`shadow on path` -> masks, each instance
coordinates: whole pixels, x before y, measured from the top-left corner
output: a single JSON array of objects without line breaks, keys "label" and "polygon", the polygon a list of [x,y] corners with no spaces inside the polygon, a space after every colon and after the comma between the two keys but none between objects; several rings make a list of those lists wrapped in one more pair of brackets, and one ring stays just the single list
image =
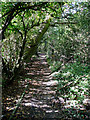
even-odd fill
[{"label": "shadow on path", "polygon": [[[2,98],[3,98],[3,119],[1,120],[9,120],[9,119],[12,114],[13,110],[15,110],[16,106],[19,101],[20,97],[24,91],[25,88],[28,83],[28,87],[22,100],[15,114],[12,119],[13,120],[82,120],[80,119],[84,120],[84,118],[83,119],[78,116],[79,114],[84,116],[85,117],[86,115],[86,119],[85,120],[88,120],[89,112],[86,112],[86,110],[82,104],[81,107],[81,112],[79,109],[75,108],[71,108],[70,104],[70,100],[66,101],[64,101],[64,99],[60,97],[59,98],[60,94],[57,98],[57,92],[56,94],[57,89],[57,85],[58,83],[55,79],[51,77],[51,72],[48,65],[46,61],[46,58],[44,54],[40,54],[38,58],[32,58],[30,63],[27,63],[25,66],[24,73],[23,71],[20,80],[19,85],[14,85],[14,83],[11,87],[7,87],[5,90],[5,92]],[[73,99],[73,105],[75,101]],[[25,74],[26,73],[25,77],[23,74]],[[17,83],[16,81],[15,83]]]},{"label": "shadow on path", "polygon": [[61,107],[61,103],[60,105],[58,101],[57,104],[54,104],[54,102],[56,99],[56,92],[55,92],[57,84],[57,81],[51,79],[50,76],[49,77],[51,71],[50,70],[46,61],[45,55],[43,54],[41,54],[39,58],[35,60],[32,59],[32,64],[30,64],[28,63],[26,68],[25,69],[27,72],[27,78],[31,78],[31,80],[25,80],[30,83],[29,84],[28,88],[24,97],[16,114],[15,117],[16,118],[20,120],[21,119],[28,119],[26,120],[35,119],[44,119],[46,118],[47,120],[52,118],[56,119],[57,118],[61,118],[62,114]]}]

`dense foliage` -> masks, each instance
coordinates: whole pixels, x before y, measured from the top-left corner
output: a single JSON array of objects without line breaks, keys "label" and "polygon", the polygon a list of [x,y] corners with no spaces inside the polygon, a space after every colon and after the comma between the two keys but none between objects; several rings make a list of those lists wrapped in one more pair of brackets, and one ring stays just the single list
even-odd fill
[{"label": "dense foliage", "polygon": [[[77,3],[73,2],[5,2],[7,3],[2,2],[0,5],[2,8],[0,15],[2,18],[2,32],[1,30],[2,38],[2,51],[1,49],[2,57],[2,78],[3,86],[8,86],[8,84],[11,84],[14,80],[17,81],[19,76],[20,71],[22,70],[27,63],[31,60],[32,56],[36,54],[37,53],[45,53],[46,55],[47,61],[49,65],[53,75],[54,79],[58,81],[57,94],[57,96],[60,96],[67,100],[71,100],[72,107],[73,106],[79,108],[78,104],[82,104],[84,99],[88,98],[89,88],[89,78],[90,80],[89,73],[89,69],[90,53],[88,52],[90,48],[89,31],[89,23],[90,19],[89,14],[89,8],[90,6],[88,2],[81,2]],[[83,114],[76,113],[72,110],[70,114],[72,116],[78,116],[77,118],[83,119]],[[70,117],[67,113],[68,109],[65,109],[64,113],[65,115]],[[76,106],[73,105],[74,101]]]},{"label": "dense foliage", "polygon": [[[64,61],[62,60],[67,61],[72,58],[77,58],[79,57],[81,62],[87,61],[87,59],[88,53],[87,55],[88,49],[87,45],[88,43],[88,36],[88,25],[89,21],[88,14],[88,3],[82,3],[78,4],[74,3],[65,3],[61,2],[49,3],[38,3],[40,2],[32,3],[23,3],[18,2],[20,3],[3,3],[1,4],[2,8],[2,36],[3,40],[2,53],[3,61],[2,59],[3,67],[3,74],[4,72],[6,76],[11,82],[13,78],[14,79],[16,73],[17,69],[20,69],[22,62],[32,57],[32,56],[36,51],[41,40],[43,35],[45,36],[43,41],[44,47],[47,52],[47,56],[48,55],[53,57],[53,59]],[[46,34],[44,33],[48,30]],[[74,23],[69,23],[72,22]]]}]

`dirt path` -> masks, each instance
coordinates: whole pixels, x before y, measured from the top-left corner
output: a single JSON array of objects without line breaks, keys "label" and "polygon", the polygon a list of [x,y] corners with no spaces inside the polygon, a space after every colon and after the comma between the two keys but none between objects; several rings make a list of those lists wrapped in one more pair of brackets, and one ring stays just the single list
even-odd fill
[{"label": "dirt path", "polygon": [[[89,112],[86,112],[85,114],[86,108],[82,105],[78,105],[80,106],[79,109],[75,108],[71,108],[70,103],[72,101],[68,100],[64,101],[64,99],[60,97],[60,92],[59,95],[56,94],[58,82],[50,76],[51,72],[48,65],[46,61],[46,58],[44,54],[40,54],[39,56],[41,57],[37,58],[32,58],[31,62],[27,64],[26,65],[24,72],[23,70],[22,72],[20,80],[19,85],[13,85],[18,83],[17,81],[10,87],[8,86],[3,92],[3,97],[2,95],[3,101],[3,115],[2,120],[9,120],[10,116],[11,117],[14,110],[15,110],[17,103],[18,105],[19,100],[27,85],[28,83],[28,87],[26,91],[25,90],[25,95],[22,100],[14,116],[10,120],[72,120],[72,119],[74,120],[78,117],[74,118],[73,117],[73,112],[74,110],[74,114],[78,115],[78,113],[79,113],[83,115],[83,112],[87,119],[90,117],[88,117]],[[75,101],[76,100],[73,100],[73,105]],[[26,73],[26,75],[22,74],[25,73]],[[80,110],[81,108],[81,112]]]},{"label": "dirt path", "polygon": [[27,79],[29,80],[25,80],[30,83],[25,95],[17,112],[15,116],[15,118],[18,117],[16,118],[20,120],[23,119],[29,120],[32,119],[44,119],[46,118],[48,120],[54,118],[53,120],[57,118],[61,118],[62,115],[63,117],[61,110],[60,111],[61,106],[61,102],[60,104],[59,101],[56,97],[56,92],[55,92],[57,84],[57,81],[51,79],[50,76],[49,77],[51,71],[50,70],[46,61],[45,55],[41,54],[39,59],[36,59],[33,63],[32,61],[32,65],[29,65],[28,63],[28,67],[24,68],[28,71],[27,76],[27,78],[31,78],[33,80]]}]

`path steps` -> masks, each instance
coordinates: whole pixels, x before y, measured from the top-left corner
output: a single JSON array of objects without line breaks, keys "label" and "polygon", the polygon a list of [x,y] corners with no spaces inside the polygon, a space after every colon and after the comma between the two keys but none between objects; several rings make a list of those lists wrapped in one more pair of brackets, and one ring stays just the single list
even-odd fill
[{"label": "path steps", "polygon": [[37,120],[41,119],[52,120],[52,119],[54,120],[61,119],[62,114],[63,114],[61,110],[61,104],[58,103],[60,102],[55,103],[56,97],[56,91],[57,85],[57,81],[51,79],[49,76],[51,72],[46,61],[46,58],[44,54],[41,54],[39,58],[35,60],[31,60],[33,61],[32,64],[28,64],[26,68],[25,68],[27,72],[27,77],[33,79],[31,80],[26,80],[30,82],[29,86],[18,110],[16,114],[17,118],[17,119],[22,120],[20,119],[31,120]]}]

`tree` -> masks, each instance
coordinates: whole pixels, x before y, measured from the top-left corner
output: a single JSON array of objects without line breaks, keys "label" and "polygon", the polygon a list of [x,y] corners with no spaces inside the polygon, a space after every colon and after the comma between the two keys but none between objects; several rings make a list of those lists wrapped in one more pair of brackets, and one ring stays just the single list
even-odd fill
[{"label": "tree", "polygon": [[[14,79],[18,71],[19,68],[20,70],[21,62],[22,60],[26,60],[28,56],[30,59],[34,53],[35,54],[38,44],[40,41],[42,37],[47,30],[50,24],[50,19],[52,19],[51,17],[57,12],[54,8],[53,10],[54,4],[57,8],[58,3],[40,3],[34,2],[36,3],[2,3],[2,25],[3,23],[2,32],[2,39],[4,44],[2,49],[2,53],[3,59],[2,57],[3,69],[3,73],[4,73],[9,75],[7,76],[10,82]],[[28,38],[26,37],[30,35],[31,33],[31,37]],[[35,29],[40,29],[40,32],[39,32]],[[51,10],[53,14],[51,16]],[[5,48],[6,46],[8,49],[8,50]],[[37,32],[36,33],[36,34],[33,33]],[[28,22],[27,20],[28,17]],[[19,48],[16,47],[18,46]],[[13,48],[14,46],[14,50]],[[60,3],[59,4],[60,6]]]},{"label": "tree", "polygon": [[[74,40],[74,37],[79,36],[77,35],[79,28],[79,22],[77,25],[78,17],[78,12],[80,16],[81,4],[72,5],[74,4],[72,3],[58,2],[50,2],[52,3],[44,2],[36,2],[32,3],[22,2],[15,3],[11,2],[9,3],[1,3],[2,9],[2,32],[1,30],[2,36],[3,45],[2,48],[2,57],[3,69],[3,73],[6,75],[10,82],[14,79],[17,74],[18,71],[22,65],[22,63],[27,61],[31,58],[33,54],[35,54],[38,47],[41,41],[43,36],[47,37],[45,39],[48,38],[45,43],[47,42],[48,48],[47,46],[48,53],[50,49],[51,50],[53,51],[53,55],[58,53],[58,59],[59,59],[64,55],[66,60],[70,59],[71,55],[73,55],[79,47],[78,45],[79,41],[78,40]],[[48,37],[50,34],[54,34],[52,38]],[[78,8],[79,7],[78,11],[76,8]],[[72,13],[73,10],[73,15]],[[46,43],[45,46],[46,48]],[[72,47],[70,46],[73,45]]]}]

